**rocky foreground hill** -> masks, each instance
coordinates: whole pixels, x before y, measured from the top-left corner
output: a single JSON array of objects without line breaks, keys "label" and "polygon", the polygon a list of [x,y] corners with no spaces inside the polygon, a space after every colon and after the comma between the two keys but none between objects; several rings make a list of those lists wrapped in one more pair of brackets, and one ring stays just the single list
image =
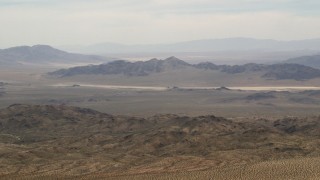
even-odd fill
[{"label": "rocky foreground hill", "polygon": [[137,77],[142,76],[146,76],[157,73],[161,73],[169,71],[175,71],[183,69],[188,69],[190,73],[197,70],[210,71],[216,71],[222,73],[234,75],[236,76],[240,74],[247,73],[258,72],[262,78],[266,79],[285,80],[307,80],[316,78],[320,78],[320,69],[316,69],[311,67],[297,64],[275,64],[271,65],[255,64],[254,63],[242,65],[217,65],[209,62],[205,62],[197,64],[190,64],[186,62],[175,57],[170,57],[164,60],[154,59],[147,61],[130,62],[122,60],[114,61],[106,64],[96,65],[83,66],[75,67],[67,69],[61,69],[47,74],[54,77],[67,77],[79,75],[124,75],[129,77],[132,76]]},{"label": "rocky foreground hill", "polygon": [[2,178],[11,178],[25,176],[46,175],[69,176],[83,176],[93,174],[99,174],[107,177],[132,174],[149,173],[161,173],[204,170],[213,168],[230,167],[277,159],[288,159],[306,157],[318,157],[320,152],[319,144],[320,130],[320,117],[311,117],[302,119],[294,118],[286,118],[274,120],[269,119],[239,120],[233,120],[212,116],[191,117],[171,115],[158,115],[147,118],[142,118],[122,116],[114,116],[98,112],[93,110],[74,107],[43,105],[22,105],[16,104],[0,111],[0,173]]}]

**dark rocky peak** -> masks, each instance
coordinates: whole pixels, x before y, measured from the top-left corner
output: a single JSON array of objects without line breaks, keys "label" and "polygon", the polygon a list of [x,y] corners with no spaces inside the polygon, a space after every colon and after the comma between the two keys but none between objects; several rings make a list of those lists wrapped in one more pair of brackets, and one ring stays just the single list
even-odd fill
[{"label": "dark rocky peak", "polygon": [[315,78],[320,77],[320,70],[310,67],[302,65],[296,64],[275,64],[267,67],[268,71],[265,75],[263,75],[264,78],[277,79],[281,80],[282,79],[289,79],[300,80],[311,79]]},{"label": "dark rocky peak", "polygon": [[177,58],[173,56],[168,58],[164,60],[163,61],[163,65],[167,67],[165,68],[172,68],[176,69],[177,68],[181,68],[189,66],[191,66],[191,65],[184,61]]},{"label": "dark rocky peak", "polygon": [[245,70],[254,71],[259,71],[263,70],[268,66],[263,64],[247,63],[249,64],[245,64],[243,66],[247,69]]},{"label": "dark rocky peak", "polygon": [[145,62],[156,62],[160,61],[160,60],[156,58],[153,58],[147,61]]},{"label": "dark rocky peak", "polygon": [[224,65],[220,66],[221,71],[224,72],[232,74],[241,73],[249,71],[260,71],[264,70],[267,66],[266,65],[251,63],[247,64],[241,65],[234,65],[232,66],[228,65]]},{"label": "dark rocky peak", "polygon": [[165,61],[183,61],[174,56],[172,56],[167,58],[166,57]]},{"label": "dark rocky peak", "polygon": [[211,70],[219,70],[220,66],[217,65],[213,63],[209,62],[203,62],[199,63],[193,66],[200,69]]},{"label": "dark rocky peak", "polygon": [[170,57],[165,59],[165,60],[163,61],[172,63],[181,64],[187,65],[189,64],[184,61],[175,57],[176,56],[172,56]]},{"label": "dark rocky peak", "polygon": [[106,64],[102,64],[104,65],[108,65],[119,66],[130,64],[133,64],[131,62],[123,60],[115,60],[117,61],[113,61]]}]

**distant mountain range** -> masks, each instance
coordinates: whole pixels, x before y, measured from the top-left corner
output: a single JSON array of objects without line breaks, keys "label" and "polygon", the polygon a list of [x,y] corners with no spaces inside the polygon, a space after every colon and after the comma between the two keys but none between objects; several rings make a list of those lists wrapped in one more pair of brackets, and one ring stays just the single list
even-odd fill
[{"label": "distant mountain range", "polygon": [[0,50],[0,65],[30,65],[53,64],[70,64],[83,62],[84,63],[100,63],[109,61],[104,57],[93,55],[87,55],[72,53],[70,53],[56,49],[47,45],[37,45],[33,46],[24,46],[14,47],[6,49]]},{"label": "distant mountain range", "polygon": [[172,69],[173,70],[181,68],[185,68],[191,65],[181,60],[174,57],[171,57],[164,60],[152,59],[148,61],[128,62],[129,61],[120,60],[114,61],[106,64],[96,65],[83,66],[66,69],[62,69],[48,74],[52,75],[62,77],[78,75],[83,74],[123,74],[129,76],[145,76],[154,73],[158,73],[163,72],[166,70]]},{"label": "distant mountain range", "polygon": [[288,59],[288,60],[284,62],[286,63],[292,63],[299,64],[312,67],[320,69],[320,55],[315,55],[311,56],[305,56],[294,58]]},{"label": "distant mountain range", "polygon": [[249,72],[261,72],[261,77],[267,79],[274,79],[281,80],[285,79],[302,80],[311,79],[320,77],[320,70],[310,67],[302,65],[296,64],[275,64],[271,65],[255,64],[254,63],[242,65],[236,65],[232,66],[228,65],[218,65],[208,62],[201,63],[197,64],[190,64],[175,57],[171,57],[164,60],[152,59],[148,61],[131,62],[120,60],[111,62],[106,64],[75,67],[67,69],[61,69],[54,72],[49,73],[50,76],[59,77],[67,77],[79,75],[114,75],[137,76],[147,76],[156,73],[160,73],[168,71],[174,71],[180,69],[189,69],[191,73],[191,71],[195,70],[212,71],[217,71],[222,73],[233,74],[239,74]]},{"label": "distant mountain range", "polygon": [[161,52],[202,52],[225,51],[249,51],[253,50],[274,51],[286,51],[309,50],[313,50],[320,51],[320,39],[297,40],[295,41],[281,41],[266,39],[240,38],[227,38],[225,39],[211,39],[199,40],[183,42],[167,44],[157,44],[135,45],[127,45],[115,43],[103,43],[87,46],[75,46],[63,47],[66,49],[75,52],[81,52],[97,54],[120,53],[141,53],[154,52],[152,53]]}]

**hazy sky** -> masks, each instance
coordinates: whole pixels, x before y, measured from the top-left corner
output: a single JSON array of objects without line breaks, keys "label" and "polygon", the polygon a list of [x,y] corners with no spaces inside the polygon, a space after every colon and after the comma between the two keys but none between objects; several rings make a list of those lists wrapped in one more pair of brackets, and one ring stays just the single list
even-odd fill
[{"label": "hazy sky", "polygon": [[243,37],[266,38],[284,40],[316,38],[320,38],[320,0],[314,0],[0,0],[0,48],[19,45],[45,44],[56,45],[86,45],[104,42],[115,42],[129,44],[164,43],[211,38]]}]

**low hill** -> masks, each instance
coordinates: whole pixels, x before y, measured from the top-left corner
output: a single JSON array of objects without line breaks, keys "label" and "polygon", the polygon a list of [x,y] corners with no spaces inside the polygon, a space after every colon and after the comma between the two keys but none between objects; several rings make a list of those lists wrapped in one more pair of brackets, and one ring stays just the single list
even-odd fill
[{"label": "low hill", "polygon": [[34,175],[38,174],[49,175],[56,174],[70,176],[78,175],[99,174],[103,173],[114,176],[128,174],[153,173],[166,173],[180,171],[191,171],[243,165],[274,159],[284,159],[300,157],[317,157],[320,153],[317,139],[320,135],[320,122],[318,117],[301,119],[295,118],[287,118],[275,120],[258,119],[252,120],[230,120],[222,117],[208,116],[191,117],[172,115],[158,115],[147,118],[142,118],[123,116],[114,116],[98,112],[93,110],[74,107],[41,105],[22,105],[16,104],[0,111],[0,145],[1,163],[0,176],[7,177],[32,173]]},{"label": "low hill", "polygon": [[82,62],[91,63],[107,62],[107,58],[99,56],[91,55],[84,55],[80,54],[70,53],[56,49],[47,45],[36,45],[34,46],[24,46],[14,47],[6,49],[0,50],[0,64],[7,65],[25,65],[32,64],[36,65],[43,64],[53,64],[57,63],[62,64],[70,64]]}]

